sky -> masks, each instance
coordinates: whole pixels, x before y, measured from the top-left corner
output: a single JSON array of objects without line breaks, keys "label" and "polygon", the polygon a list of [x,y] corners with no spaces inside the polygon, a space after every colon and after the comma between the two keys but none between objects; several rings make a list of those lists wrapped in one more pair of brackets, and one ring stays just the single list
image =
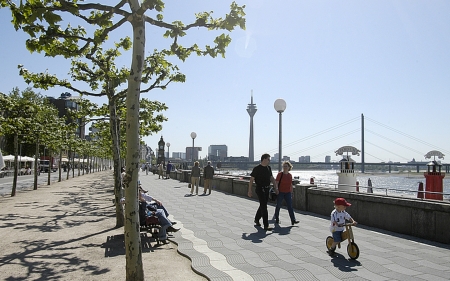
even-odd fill
[{"label": "sky", "polygon": [[[206,157],[210,145],[228,145],[228,156],[248,156],[250,119],[246,109],[252,96],[257,109],[254,119],[255,161],[264,153],[277,154],[279,147],[279,115],[274,108],[275,99],[284,99],[287,105],[282,115],[282,154],[297,162],[300,156],[310,155],[312,161],[323,162],[327,155],[338,162],[342,158],[334,153],[341,147],[349,145],[361,149],[361,118],[364,114],[365,162],[400,162],[425,160],[423,155],[432,150],[438,150],[450,157],[450,127],[447,123],[450,117],[449,103],[450,73],[450,1],[327,1],[306,1],[290,0],[277,2],[264,0],[236,1],[246,5],[246,30],[236,30],[230,33],[232,40],[224,59],[192,56],[184,62],[175,61],[187,78],[185,83],[170,84],[166,90],[155,90],[141,96],[166,103],[168,110],[163,114],[168,118],[160,132],[142,139],[154,150],[161,136],[170,144],[170,153],[183,151],[192,146],[191,131],[196,133],[195,146],[202,147],[200,157]],[[25,47],[26,35],[21,31],[14,31],[9,10],[0,8],[0,34],[3,39],[0,46],[1,76],[0,92],[6,93],[17,87],[23,90],[27,86],[18,74],[17,65],[22,63],[28,70],[36,72],[46,71],[65,77],[69,71],[70,61],[59,58],[46,58],[39,54],[30,54]],[[216,17],[223,16],[229,9],[230,1],[187,0],[183,1],[166,1],[164,21],[180,20],[186,23],[193,22],[195,13],[213,10]],[[195,28],[179,41],[184,45],[196,42],[200,45],[211,44],[218,32]],[[146,44],[147,51],[167,46],[170,42],[162,37],[164,30],[147,25]],[[44,95],[58,97],[66,89],[56,88],[47,91],[37,90]],[[118,38],[131,35],[131,26],[126,25],[114,35]],[[131,54],[125,53],[118,63],[128,67],[131,63]],[[89,98],[98,103],[106,102],[101,99]],[[361,161],[361,156],[352,156],[357,161]]]}]

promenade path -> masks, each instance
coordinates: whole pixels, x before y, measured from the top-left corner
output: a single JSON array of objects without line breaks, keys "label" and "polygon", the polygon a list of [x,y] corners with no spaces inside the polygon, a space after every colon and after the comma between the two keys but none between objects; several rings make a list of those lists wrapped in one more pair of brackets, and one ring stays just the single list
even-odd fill
[{"label": "promenade path", "polygon": [[[104,171],[77,177],[47,185],[40,185],[38,190],[20,189],[15,197],[5,196],[0,197],[0,280],[46,280],[91,281],[106,280],[125,280],[125,253],[123,228],[115,228],[115,208],[113,204],[112,171]],[[141,239],[143,246],[142,255],[146,280],[203,281],[207,279],[192,271],[190,261],[178,253],[176,244],[170,243],[158,245],[154,239],[143,233]]]},{"label": "promenade path", "polygon": [[[141,173],[140,180],[149,194],[162,201],[182,230],[174,234],[172,241],[178,243],[178,251],[191,259],[193,270],[214,281],[239,280],[370,280],[450,280],[450,246],[364,226],[364,222],[353,228],[356,242],[361,252],[358,260],[351,260],[347,255],[345,241],[341,249],[337,249],[335,257],[331,257],[326,253],[325,240],[329,233],[329,218],[309,213],[296,211],[296,217],[301,223],[292,227],[286,208],[280,211],[280,226],[275,226],[274,230],[266,233],[261,227],[254,226],[253,219],[259,203],[252,199],[214,191],[208,196],[187,196],[190,192],[187,183],[182,183],[176,180],[164,180],[155,175]],[[269,220],[274,212],[274,206],[269,206]],[[204,191],[200,186],[199,195]],[[350,206],[348,212],[353,213]]]},{"label": "promenade path", "polygon": [[[450,246],[366,227],[363,222],[354,228],[355,240],[361,251],[358,261],[349,260],[344,246],[333,259],[326,253],[325,239],[328,234],[328,218],[309,213],[295,212],[300,224],[292,227],[286,210],[281,210],[281,224],[272,231],[266,233],[259,227],[254,227],[253,220],[258,204],[256,200],[215,191],[209,196],[185,196],[190,193],[187,184],[174,180],[164,180],[155,175],[140,172],[140,180],[149,193],[163,202],[170,212],[170,219],[179,222],[176,226],[182,228],[169,239],[176,244],[171,243],[158,245],[153,238],[142,233],[143,259],[146,280],[296,280],[450,280]],[[107,171],[82,176],[48,186],[40,186],[38,190],[19,191],[16,197],[0,197],[0,280],[125,280],[125,255],[123,229],[115,229],[115,214],[112,202],[112,172]],[[269,206],[269,216],[273,215],[274,206]],[[179,255],[177,251],[188,258]]]}]

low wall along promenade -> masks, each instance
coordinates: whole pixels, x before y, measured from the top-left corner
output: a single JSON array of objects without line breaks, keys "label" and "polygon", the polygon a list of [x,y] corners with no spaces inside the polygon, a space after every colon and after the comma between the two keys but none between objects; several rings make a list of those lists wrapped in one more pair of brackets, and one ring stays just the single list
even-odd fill
[{"label": "low wall along promenade", "polygon": [[[294,190],[293,205],[294,209],[314,213],[328,217],[333,209],[333,200],[338,197],[343,197],[352,204],[348,211],[356,221],[365,226],[374,227],[385,230],[417,237],[446,244],[450,244],[450,236],[447,231],[450,224],[450,202],[421,199],[386,196],[377,194],[343,191],[327,188],[319,188],[315,185],[303,184],[296,184]],[[215,175],[212,185],[216,191],[247,197],[248,185],[248,179]],[[175,171],[171,173],[171,178],[179,180],[182,182],[189,182],[190,176],[190,171]],[[257,199],[256,193],[253,191],[253,197]],[[201,178],[200,185],[203,186],[203,178]]]}]

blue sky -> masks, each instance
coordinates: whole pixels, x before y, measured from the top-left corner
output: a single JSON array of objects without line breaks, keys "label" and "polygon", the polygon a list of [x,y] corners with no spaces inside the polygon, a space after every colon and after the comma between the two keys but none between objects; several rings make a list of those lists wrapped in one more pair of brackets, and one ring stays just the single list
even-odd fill
[{"label": "blue sky", "polygon": [[[275,154],[278,150],[278,114],[274,109],[274,101],[280,97],[286,101],[287,107],[283,115],[283,154],[298,162],[298,156],[310,155],[312,161],[323,161],[327,154],[334,160],[340,160],[333,152],[342,146],[351,145],[361,149],[361,113],[365,116],[366,162],[423,160],[429,150],[439,150],[450,157],[450,127],[445,123],[450,118],[448,97],[450,86],[450,1],[302,1],[292,0],[279,2],[250,0],[237,2],[246,5],[247,29],[231,32],[233,41],[227,51],[226,58],[191,57],[184,63],[178,62],[181,71],[187,75],[186,83],[171,84],[166,90],[153,91],[144,97],[165,102],[169,108],[165,113],[170,121],[164,123],[160,133],[143,139],[154,149],[161,135],[171,144],[169,152],[184,152],[186,147],[192,145],[191,132],[196,132],[195,146],[203,147],[201,157],[206,156],[209,145],[227,144],[229,156],[248,156],[249,118],[246,109],[253,90],[253,98],[258,110],[254,118],[255,160],[263,153]],[[69,60],[45,58],[38,54],[31,55],[25,48],[26,36],[12,27],[8,10],[0,9],[0,17],[2,42],[0,56],[2,63],[0,92],[9,92],[15,85],[24,90],[26,85],[18,74],[17,65],[22,64],[33,72],[45,71],[66,75],[69,67]],[[232,1],[217,1],[197,0],[166,3],[165,21],[180,20],[186,23],[192,21],[195,12],[214,11],[214,16],[223,16]],[[194,30],[182,39],[181,43],[210,43],[217,33],[201,30]],[[147,27],[147,51],[169,44],[162,37],[163,31]],[[45,95],[58,96],[66,90],[58,88],[40,92]],[[130,27],[126,26],[118,32],[118,37],[132,34]],[[120,61],[124,66],[130,66],[130,55],[126,53]]]}]

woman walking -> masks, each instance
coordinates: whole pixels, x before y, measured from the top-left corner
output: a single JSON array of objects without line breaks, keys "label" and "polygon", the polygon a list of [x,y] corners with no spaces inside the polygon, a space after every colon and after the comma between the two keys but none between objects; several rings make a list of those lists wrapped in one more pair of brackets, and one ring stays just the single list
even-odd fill
[{"label": "woman walking", "polygon": [[286,203],[287,207],[291,221],[292,225],[299,223],[300,221],[296,220],[292,205],[293,190],[292,181],[292,176],[289,172],[292,168],[292,164],[288,161],[284,161],[282,167],[283,167],[282,171],[277,174],[276,180],[278,187],[279,193],[277,197],[277,203],[274,216],[277,224],[279,224],[279,214],[283,199]]},{"label": "woman walking", "polygon": [[201,171],[199,167],[199,162],[197,161],[195,161],[193,168],[192,166],[191,175],[191,195],[193,195],[194,189],[194,185],[196,189],[196,195],[198,195],[198,190],[200,178],[200,175]]}]

